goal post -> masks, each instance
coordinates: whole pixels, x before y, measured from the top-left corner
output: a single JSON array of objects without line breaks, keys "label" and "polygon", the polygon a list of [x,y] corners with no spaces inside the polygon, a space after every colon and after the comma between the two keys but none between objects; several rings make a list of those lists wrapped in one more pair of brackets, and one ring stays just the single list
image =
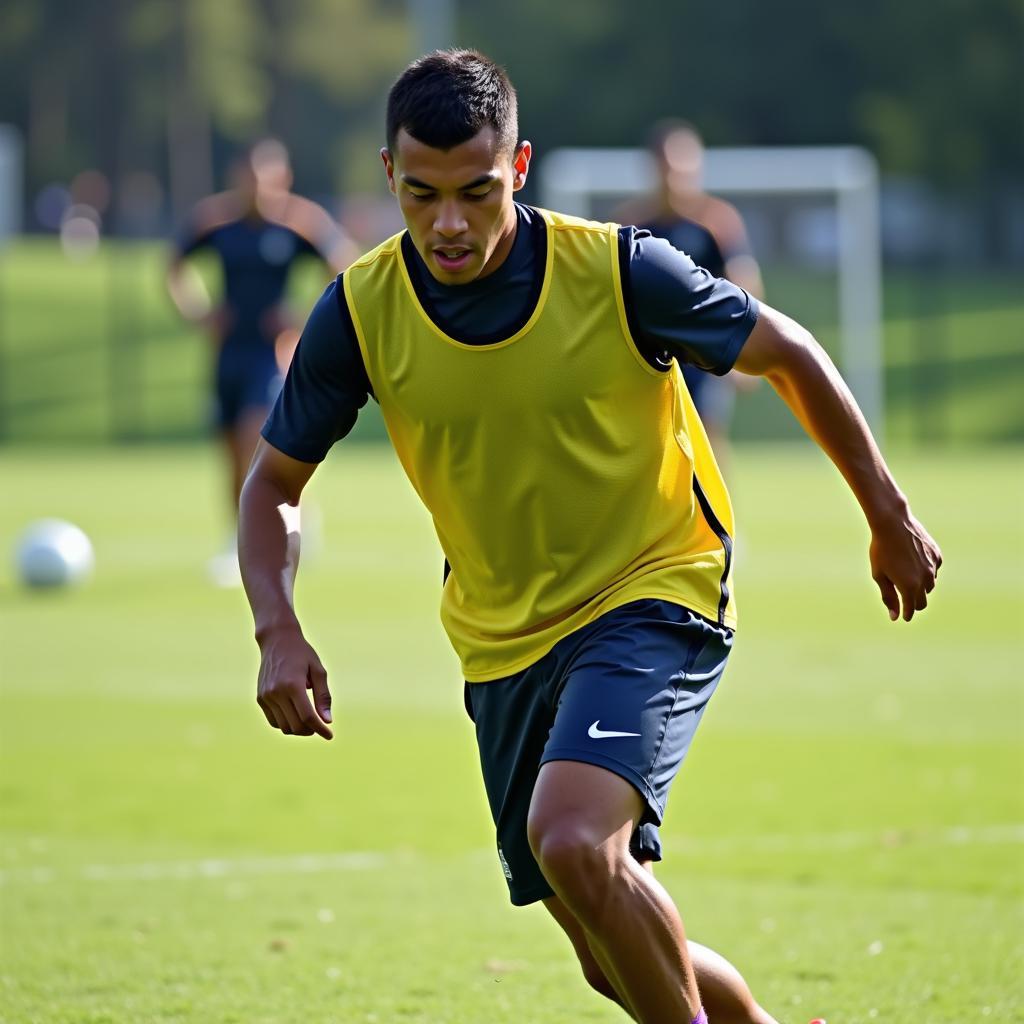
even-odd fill
[{"label": "goal post", "polygon": [[[12,125],[0,124],[0,268],[6,269],[4,265],[5,249],[12,238],[20,231],[23,198],[24,146],[20,132]],[[0,442],[8,435],[9,417],[8,408],[12,393],[5,328],[8,314],[5,303],[6,274],[0,277]]]},{"label": "goal post", "polygon": [[[881,337],[882,272],[877,161],[861,147],[744,147],[710,148],[705,151],[703,183],[708,192],[730,196],[811,196],[831,198],[836,203],[839,355],[842,371],[879,442],[884,436],[884,370]],[[646,150],[637,148],[563,148],[552,151],[539,167],[542,206],[583,217],[593,216],[593,201],[613,196],[625,198],[654,188],[657,178],[653,159]]]},{"label": "goal post", "polygon": [[24,147],[20,133],[14,126],[0,123],[0,248],[20,230],[23,197]]}]

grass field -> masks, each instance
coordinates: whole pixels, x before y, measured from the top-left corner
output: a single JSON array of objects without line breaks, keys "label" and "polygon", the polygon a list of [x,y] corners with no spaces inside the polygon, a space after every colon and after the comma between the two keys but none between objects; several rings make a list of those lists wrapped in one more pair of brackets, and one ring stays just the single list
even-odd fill
[{"label": "grass field", "polygon": [[[242,593],[212,588],[203,565],[223,535],[220,465],[204,447],[0,451],[0,543],[7,552],[26,521],[57,513],[85,527],[97,547],[96,577],[80,592],[26,593],[0,568],[0,1023],[11,1024],[423,1022],[433,1024],[608,1022],[624,1019],[583,987],[569,949],[539,908],[516,910],[507,905],[455,663],[436,618],[440,560],[427,523],[389,452],[368,446],[338,450],[312,483],[324,520],[325,546],[300,574],[299,610],[333,677],[337,734],[333,744],[272,733],[253,702],[256,654]],[[947,556],[933,606],[913,624],[889,624],[866,572],[865,532],[834,471],[811,451],[761,447],[740,451],[735,469],[740,535],[738,582],[742,624],[735,657],[674,793],[665,833],[668,856],[660,875],[682,908],[692,935],[732,956],[782,1022],[957,1021],[1024,1021],[1022,657],[1023,484],[1018,451],[908,460],[896,469]]]},{"label": "grass field", "polygon": [[[65,442],[82,440],[196,438],[208,418],[209,341],[183,327],[163,289],[166,248],[154,241],[105,243],[93,260],[69,261],[52,238],[21,239],[0,252],[0,440]],[[1018,274],[980,269],[968,274],[957,267],[957,274],[892,272],[885,279],[884,365],[889,440],[896,443],[921,442],[987,443],[1024,441],[1024,357],[1024,307]],[[836,276],[771,267],[766,278],[769,301],[807,325],[832,352],[836,351]],[[797,435],[791,416],[766,386],[739,401],[735,426],[737,437],[787,439]],[[298,273],[292,300],[300,318],[323,286],[323,275],[315,264]],[[374,407],[360,417],[360,434],[384,436]],[[214,268],[208,263],[200,266],[215,279]]]}]

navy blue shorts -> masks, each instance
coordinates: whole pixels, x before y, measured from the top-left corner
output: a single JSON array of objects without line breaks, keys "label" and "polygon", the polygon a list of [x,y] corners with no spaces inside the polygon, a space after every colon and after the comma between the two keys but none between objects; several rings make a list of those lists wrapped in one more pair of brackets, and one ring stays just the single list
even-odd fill
[{"label": "navy blue shorts", "polygon": [[215,397],[215,424],[222,429],[228,429],[236,425],[245,413],[261,411],[265,414],[273,405],[281,389],[283,381],[272,345],[249,345],[236,347],[225,345],[219,353],[216,370]]},{"label": "navy blue shorts", "polygon": [[661,860],[659,829],[672,783],[686,755],[706,705],[721,678],[732,644],[732,630],[713,624],[678,604],[657,600],[641,600],[619,607],[566,637],[538,662],[510,677],[466,685],[466,706],[475,726],[486,792],[496,827],[498,856],[514,905],[525,905],[554,895],[530,850],[526,831],[529,806],[541,764],[555,760],[572,760],[602,766],[632,783],[647,805],[631,841],[631,851],[639,860]]}]

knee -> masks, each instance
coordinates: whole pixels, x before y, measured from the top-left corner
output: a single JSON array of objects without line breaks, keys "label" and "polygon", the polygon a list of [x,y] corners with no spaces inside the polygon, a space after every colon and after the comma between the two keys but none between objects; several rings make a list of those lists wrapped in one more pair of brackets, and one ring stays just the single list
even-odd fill
[{"label": "knee", "polygon": [[597,897],[614,873],[614,860],[603,846],[602,841],[585,822],[572,819],[563,819],[544,823],[534,820],[529,823],[528,835],[532,850],[544,876],[557,892],[573,897],[572,902]]}]

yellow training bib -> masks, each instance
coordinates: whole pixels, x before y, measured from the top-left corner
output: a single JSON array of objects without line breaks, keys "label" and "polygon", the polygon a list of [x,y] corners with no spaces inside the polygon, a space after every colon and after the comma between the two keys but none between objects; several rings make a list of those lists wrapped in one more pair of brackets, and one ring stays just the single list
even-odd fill
[{"label": "yellow training bib", "polygon": [[540,211],[546,230],[543,282],[536,305],[524,326],[511,336],[486,345],[469,345],[445,334],[431,319],[414,293],[398,234],[355,263],[344,275],[345,294],[370,381],[400,461],[430,514],[452,571],[443,590],[440,615],[469,682],[509,676],[538,660],[560,639],[613,608],[644,597],[672,601],[731,628],[736,621],[731,584],[732,509],[717,466],[677,365],[664,373],[645,362],[630,334],[621,284],[617,227]]}]

